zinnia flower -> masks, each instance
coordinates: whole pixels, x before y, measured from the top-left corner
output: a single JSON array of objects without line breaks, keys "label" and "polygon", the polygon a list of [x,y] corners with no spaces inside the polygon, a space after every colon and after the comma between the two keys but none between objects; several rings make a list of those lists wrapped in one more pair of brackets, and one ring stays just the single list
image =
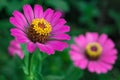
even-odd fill
[{"label": "zinnia flower", "polygon": [[84,69],[89,68],[87,69],[91,72],[95,72],[99,74],[102,73],[106,73],[107,71],[112,69],[113,65],[115,62],[117,58],[117,50],[113,47],[115,47],[115,45],[112,40],[108,38],[106,34],[103,34],[99,36],[98,33],[93,32],[93,33],[88,32],[85,36],[83,35],[79,35],[79,36],[74,38],[75,44],[73,44],[71,45],[70,56],[74,63],[74,65],[82,69]]},{"label": "zinnia flower", "polygon": [[42,6],[35,4],[33,11],[30,5],[27,4],[23,6],[23,10],[24,14],[18,11],[14,11],[13,13],[13,17],[10,17],[10,23],[11,23],[16,27],[11,29],[11,35],[15,37],[20,43],[24,43],[27,44],[27,49],[30,53],[34,52],[37,47],[41,50],[40,51],[44,52],[48,54],[54,54],[55,50],[61,51],[69,46],[68,45],[64,40],[70,40],[70,36],[65,33],[65,32],[69,32],[70,29],[69,26],[65,25],[66,22],[65,19],[61,18],[61,12],[52,10],[52,9],[49,8],[46,10],[44,12]]},{"label": "zinnia flower", "polygon": [[24,54],[22,50],[19,42],[15,40],[12,40],[10,43],[9,48],[8,46],[8,50],[11,56],[14,56],[15,54],[18,55],[22,60],[24,56]]}]

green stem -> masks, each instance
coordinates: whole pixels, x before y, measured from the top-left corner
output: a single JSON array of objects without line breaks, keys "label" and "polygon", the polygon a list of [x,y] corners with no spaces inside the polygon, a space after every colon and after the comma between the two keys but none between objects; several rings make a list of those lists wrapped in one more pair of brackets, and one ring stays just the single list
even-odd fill
[{"label": "green stem", "polygon": [[38,60],[39,60],[37,64],[39,64],[36,66],[40,66],[38,68],[39,73],[38,71],[38,76],[42,79],[40,80],[44,80],[44,78],[42,74],[41,75],[42,69],[42,63],[44,59],[44,55],[43,57],[42,53],[38,53]]},{"label": "green stem", "polygon": [[29,54],[28,58],[27,69],[28,67],[27,71],[28,69],[28,75],[26,75],[26,80],[34,80],[34,77],[32,72],[31,69],[32,65],[31,67],[32,63],[32,55],[34,54]]},{"label": "green stem", "polygon": [[42,72],[42,65],[44,58],[45,60],[46,55],[45,55],[41,53],[37,50],[35,52],[31,54],[26,52],[25,56],[23,60],[24,60],[24,63],[23,70],[25,74],[25,80],[44,80],[44,78],[41,72]]}]

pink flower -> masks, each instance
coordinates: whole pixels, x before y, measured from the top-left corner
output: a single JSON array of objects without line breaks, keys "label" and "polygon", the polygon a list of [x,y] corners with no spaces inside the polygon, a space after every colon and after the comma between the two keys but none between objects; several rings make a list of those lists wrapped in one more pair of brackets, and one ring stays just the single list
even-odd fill
[{"label": "pink flower", "polygon": [[74,63],[74,65],[82,69],[84,69],[89,68],[87,69],[91,72],[96,72],[98,74],[102,73],[106,73],[107,71],[112,69],[113,65],[115,62],[117,58],[117,50],[113,47],[115,47],[115,45],[112,40],[108,38],[106,34],[103,34],[99,36],[98,33],[94,33],[93,31],[93,33],[87,32],[85,36],[83,35],[79,35],[79,36],[74,38],[75,44],[73,44],[71,45],[71,49],[69,53],[71,58]]},{"label": "pink flower", "polygon": [[39,50],[46,53],[50,55],[50,54],[54,54],[55,50],[62,51],[69,46],[68,45],[64,40],[70,40],[70,36],[65,33],[68,32],[69,32],[70,28],[68,25],[65,25],[66,22],[65,19],[61,18],[61,12],[52,10],[52,9],[49,8],[46,10],[44,12],[42,6],[36,4],[34,7],[34,9],[32,9],[30,5],[27,4],[23,6],[23,10],[24,14],[18,11],[14,11],[13,13],[13,17],[10,17],[10,23],[14,25],[16,27],[11,29],[11,35],[15,37],[20,43],[23,43],[27,44],[27,49],[30,53],[34,52],[36,48],[37,48],[41,49]]},{"label": "pink flower", "polygon": [[24,56],[24,54],[22,50],[19,42],[15,40],[12,40],[10,43],[9,48],[8,46],[8,50],[11,56],[14,56],[15,54],[18,55],[22,60]]}]

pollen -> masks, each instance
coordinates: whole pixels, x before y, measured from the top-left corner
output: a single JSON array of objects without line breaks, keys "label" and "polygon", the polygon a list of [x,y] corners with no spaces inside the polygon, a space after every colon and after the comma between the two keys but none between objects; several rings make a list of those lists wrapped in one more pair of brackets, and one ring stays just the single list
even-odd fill
[{"label": "pollen", "polygon": [[36,42],[45,43],[45,42],[48,38],[50,34],[50,33],[52,30],[51,24],[43,18],[41,19],[34,19],[31,24],[29,28],[28,29],[27,34],[29,39],[35,43]]},{"label": "pollen", "polygon": [[95,60],[99,58],[102,52],[102,48],[101,45],[96,42],[92,43],[89,43],[86,47],[86,48],[85,52],[87,57],[92,60]]},{"label": "pollen", "polygon": [[37,32],[35,33],[38,33],[40,35],[48,35],[48,33],[50,33],[52,29],[52,28],[49,22],[48,23],[45,19],[41,18],[43,19],[35,19],[32,21],[32,25],[34,25],[33,29]]}]

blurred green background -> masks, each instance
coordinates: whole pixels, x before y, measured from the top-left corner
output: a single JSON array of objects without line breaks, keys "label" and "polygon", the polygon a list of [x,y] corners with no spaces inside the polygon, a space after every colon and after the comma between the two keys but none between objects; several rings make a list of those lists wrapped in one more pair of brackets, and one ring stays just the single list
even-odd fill
[{"label": "blurred green background", "polygon": [[[67,24],[71,27],[71,31],[69,33],[72,37],[71,41],[67,42],[70,44],[73,43],[73,37],[86,32],[93,32],[104,33],[108,34],[111,39],[115,42],[117,50],[120,51],[120,0],[0,0],[0,80],[23,80],[24,76],[19,61],[16,57],[11,57],[8,52],[7,48],[8,48],[9,43],[13,38],[10,34],[10,29],[14,26],[10,24],[9,19],[12,14],[13,11],[16,10],[22,11],[22,8],[24,4],[30,4],[34,7],[34,4],[41,4],[44,8],[44,10],[49,7],[56,10],[60,10],[63,14],[63,17],[67,20]],[[62,52],[58,52],[54,55],[49,56],[43,63],[43,68],[42,72],[45,77],[46,75],[46,80],[120,80],[120,54],[118,54],[118,58],[112,70],[113,71],[110,71],[106,74],[102,74],[98,75],[94,73],[93,74],[86,71],[88,70],[83,71],[78,68],[74,67],[71,60],[70,59],[68,53],[69,49],[70,48],[66,49]]]}]

